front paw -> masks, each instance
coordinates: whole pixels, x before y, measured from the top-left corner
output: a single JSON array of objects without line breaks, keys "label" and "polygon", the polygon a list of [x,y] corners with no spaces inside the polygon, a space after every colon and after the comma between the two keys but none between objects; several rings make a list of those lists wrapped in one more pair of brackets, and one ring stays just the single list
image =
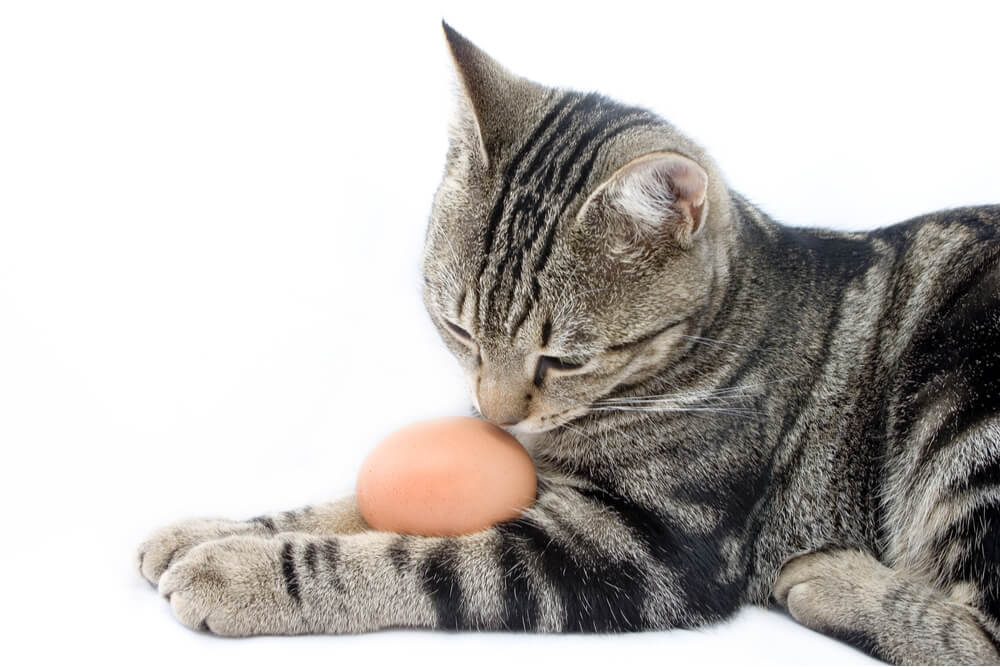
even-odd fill
[{"label": "front paw", "polygon": [[291,544],[280,540],[250,536],[234,536],[203,543],[193,548],[169,568],[160,580],[159,590],[169,601],[176,617],[189,628],[226,636],[245,636],[265,634],[299,634],[311,631],[303,621],[297,581],[293,578],[295,570],[289,571],[289,552]]},{"label": "front paw", "polygon": [[138,547],[137,554],[137,564],[140,574],[156,587],[164,572],[175,562],[187,554],[193,547],[206,542],[237,534],[247,533],[253,530],[253,526],[245,522],[216,519],[198,519],[178,522],[157,530]]},{"label": "front paw", "polygon": [[870,555],[857,551],[843,550],[815,552],[793,558],[783,566],[774,585],[773,594],[777,602],[786,607],[793,618],[813,629],[833,627],[848,627],[858,610],[866,608],[884,592],[887,583],[892,577],[892,572]]}]

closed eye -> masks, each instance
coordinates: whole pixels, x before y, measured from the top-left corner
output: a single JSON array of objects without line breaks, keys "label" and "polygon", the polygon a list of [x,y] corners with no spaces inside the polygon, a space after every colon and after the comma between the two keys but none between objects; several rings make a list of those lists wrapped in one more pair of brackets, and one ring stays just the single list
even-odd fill
[{"label": "closed eye", "polygon": [[470,333],[463,328],[447,320],[446,322],[447,327],[459,338],[464,341],[468,342],[472,342],[472,337]]},{"label": "closed eye", "polygon": [[581,357],[555,357],[543,355],[538,358],[534,380],[534,384],[537,388],[541,386],[548,370],[570,371],[580,369],[587,363],[588,359]]}]

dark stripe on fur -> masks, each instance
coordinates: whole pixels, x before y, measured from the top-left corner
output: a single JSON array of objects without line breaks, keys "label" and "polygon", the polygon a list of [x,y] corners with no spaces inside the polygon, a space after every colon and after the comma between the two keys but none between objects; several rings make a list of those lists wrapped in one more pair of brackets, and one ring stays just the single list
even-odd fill
[{"label": "dark stripe on fur", "polygon": [[501,182],[501,191],[495,202],[492,210],[488,219],[484,235],[484,255],[477,274],[481,278],[487,267],[493,247],[497,228],[502,218],[507,197],[510,190],[513,177],[521,163],[533,146],[570,102],[578,98],[570,93],[564,93],[544,117],[509,163]]},{"label": "dark stripe on fur", "polygon": [[510,292],[510,300],[519,281],[521,258],[530,247],[539,227],[543,224],[545,206],[538,207],[546,201],[546,192],[537,188],[527,189],[527,184],[544,160],[554,161],[562,153],[562,149],[555,154],[551,153],[551,145],[557,140],[562,140],[573,121],[593,112],[601,98],[595,94],[588,94],[582,98],[565,114],[548,139],[536,152],[535,159],[521,172],[517,182],[517,188],[512,193],[515,198],[511,213],[508,218],[505,251],[496,264],[496,279],[488,292],[486,302],[488,308],[496,307],[495,297],[506,267],[515,253],[514,240],[515,233],[520,229],[530,229],[528,241],[518,254],[517,265],[512,273]]},{"label": "dark stripe on fur", "polygon": [[561,601],[564,614],[563,631],[594,633],[641,630],[648,627],[640,612],[649,592],[646,582],[646,573],[633,561],[613,562],[600,554],[580,551],[581,546],[566,544],[530,520],[524,519],[507,524],[514,533],[526,538],[546,579],[555,589]]},{"label": "dark stripe on fur", "polygon": [[641,541],[655,560],[665,565],[679,577],[678,592],[686,598],[684,608],[685,620],[689,623],[695,618],[702,620],[717,620],[730,616],[739,606],[739,592],[745,587],[742,581],[727,583],[720,581],[725,560],[719,552],[719,546],[713,536],[698,535],[681,530],[666,517],[656,511],[599,488],[582,490],[583,495],[612,509],[632,531],[635,538]]},{"label": "dark stripe on fur", "polygon": [[503,573],[503,588],[501,595],[503,610],[500,622],[503,629],[526,632],[536,630],[538,625],[539,602],[535,584],[526,565],[530,552],[525,539],[518,534],[516,521],[496,525],[495,529],[501,539],[500,552],[500,568]]},{"label": "dark stripe on fur", "polygon": [[331,538],[326,540],[322,543],[322,555],[330,574],[331,580],[336,590],[340,593],[344,593],[346,589],[340,575],[340,546],[336,539]]},{"label": "dark stripe on fur", "polygon": [[394,539],[389,548],[388,553],[390,561],[397,572],[402,572],[406,570],[410,564],[410,554],[411,538],[406,535],[401,535]]},{"label": "dark stripe on fur", "polygon": [[[536,157],[519,178],[517,194],[518,200],[508,225],[507,244],[504,254],[497,263],[496,274],[498,279],[494,282],[488,303],[490,307],[495,307],[493,296],[506,267],[516,253],[513,267],[510,273],[508,307],[512,306],[516,289],[520,281],[524,258],[531,250],[540,231],[545,225],[546,214],[552,204],[557,203],[560,192],[553,193],[550,187],[551,179],[544,176],[555,173],[556,163],[571,145],[568,141],[553,153],[550,146],[558,139],[563,140],[572,122],[581,118],[600,127],[605,126],[608,118],[616,116],[616,107],[601,109],[592,120],[586,117],[594,114],[603,98],[595,94],[587,94],[563,119],[548,141],[537,153]],[[525,238],[521,246],[515,250],[513,240],[515,231],[521,231]],[[542,177],[538,177],[537,171],[547,159],[547,168]],[[527,189],[528,182],[532,177],[536,177],[535,188]],[[549,224],[558,224],[557,219]],[[582,140],[586,140],[587,132]]]},{"label": "dark stripe on fur", "polygon": [[296,603],[300,602],[299,584],[294,562],[293,545],[289,542],[285,542],[282,549],[281,558],[282,573],[287,593]]},{"label": "dark stripe on fur", "polygon": [[526,186],[531,178],[539,175],[540,167],[547,162],[551,166],[555,161],[555,156],[562,152],[562,148],[554,154],[552,148],[556,141],[563,141],[566,137],[566,133],[573,121],[579,119],[581,115],[592,113],[603,99],[595,93],[588,93],[582,97],[579,103],[574,106],[570,113],[565,115],[545,143],[537,150],[534,158],[526,169],[522,170],[517,182],[519,186]]},{"label": "dark stripe on fur", "polygon": [[311,575],[315,575],[316,571],[317,557],[317,548],[316,544],[311,542],[306,547],[304,553],[304,560]]},{"label": "dark stripe on fur", "polygon": [[[533,269],[530,296],[520,311],[512,330],[516,332],[528,317],[534,304],[538,302],[541,288],[539,278],[546,265],[554,244],[555,233],[568,207],[580,193],[591,173],[602,148],[611,140],[629,129],[640,126],[653,124],[652,119],[644,117],[623,124],[604,134],[595,133],[598,139],[587,161],[582,165],[580,173],[567,192],[562,186],[557,194],[562,197],[562,205],[550,224],[546,228],[541,250],[536,258]],[[576,163],[583,150],[590,147],[590,143],[579,142],[573,154],[567,161],[562,171],[568,175],[568,166]],[[530,238],[527,252],[534,245],[536,238]],[[561,176],[559,182],[565,186],[565,177]]]},{"label": "dark stripe on fur", "polygon": [[259,516],[251,519],[250,518],[250,522],[256,523],[260,525],[268,531],[272,533],[277,532],[277,528],[274,521],[270,517],[264,516]]},{"label": "dark stripe on fur", "polygon": [[[583,151],[587,149],[591,150],[589,157],[582,166],[578,177],[572,184],[567,192],[564,187],[560,187],[559,194],[564,196],[563,203],[553,222],[548,229],[543,244],[541,252],[534,265],[534,271],[536,275],[544,269],[551,251],[558,222],[562,217],[570,203],[580,194],[583,187],[589,178],[596,160],[604,146],[610,141],[630,129],[644,125],[651,125],[655,122],[646,116],[625,123],[606,133],[594,131],[595,139],[593,149],[590,143],[580,142],[577,148],[567,162],[567,166],[576,162]],[[565,184],[563,175],[559,181]]]},{"label": "dark stripe on fur", "polygon": [[422,576],[423,588],[430,598],[436,612],[438,622],[436,627],[447,629],[460,629],[466,626],[462,608],[462,592],[458,576],[458,568],[454,560],[455,541],[446,539],[426,557],[422,564]]},{"label": "dark stripe on fur", "polygon": [[994,458],[987,461],[979,463],[970,470],[967,476],[952,483],[949,487],[950,491],[962,493],[973,490],[981,490],[1000,485],[1000,458]]},{"label": "dark stripe on fur", "polygon": [[542,326],[541,337],[541,348],[547,346],[551,336],[552,324],[550,319],[546,319]]},{"label": "dark stripe on fur", "polygon": [[988,400],[989,393],[997,391],[994,376],[1000,374],[1000,354],[996,342],[1000,327],[995,315],[1000,309],[1000,297],[995,286],[1000,284],[1000,246],[994,245],[983,257],[981,261],[949,290],[949,296],[931,313],[922,318],[922,326],[911,340],[909,348],[903,356],[904,369],[901,380],[903,394],[909,403],[901,416],[897,429],[898,437],[909,438],[915,424],[944,388],[955,393],[954,403],[960,406],[963,414],[956,417],[930,441],[921,453],[919,463],[923,466],[970,426],[997,409]]},{"label": "dark stripe on fur", "polygon": [[997,419],[996,396],[1000,395],[1000,270],[1000,251],[996,251],[967,276],[943,305],[929,318],[927,330],[916,337],[907,357],[913,368],[909,375],[908,389],[914,398],[910,414],[915,416],[910,426],[938,400],[948,400],[951,405],[945,420],[920,452],[919,465],[925,465],[978,425]]}]

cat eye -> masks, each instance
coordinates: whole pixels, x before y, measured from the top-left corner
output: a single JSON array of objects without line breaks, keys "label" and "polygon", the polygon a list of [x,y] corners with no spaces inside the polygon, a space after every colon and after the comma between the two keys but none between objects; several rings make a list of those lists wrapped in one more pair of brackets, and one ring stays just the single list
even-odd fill
[{"label": "cat eye", "polygon": [[534,380],[534,386],[540,387],[548,370],[552,369],[563,371],[569,371],[576,370],[582,367],[587,363],[588,359],[583,357],[556,357],[543,355],[538,358]]}]

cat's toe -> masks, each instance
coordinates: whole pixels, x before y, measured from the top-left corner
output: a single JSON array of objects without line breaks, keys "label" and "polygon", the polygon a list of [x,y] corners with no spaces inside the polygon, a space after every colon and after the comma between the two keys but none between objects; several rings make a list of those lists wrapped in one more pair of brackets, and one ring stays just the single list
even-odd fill
[{"label": "cat's toe", "polygon": [[810,627],[849,627],[853,610],[861,608],[870,597],[881,593],[892,572],[869,554],[849,550],[810,553],[790,560],[783,567],[774,585],[773,594],[778,603],[783,605],[796,620]]},{"label": "cat's toe", "polygon": [[183,556],[191,549],[201,543],[222,537],[237,529],[238,522],[214,519],[200,519],[174,523],[155,532],[139,546],[136,552],[135,562],[139,573],[154,586],[158,585],[161,576],[175,561]]},{"label": "cat's toe", "polygon": [[159,591],[167,599],[177,619],[192,630],[206,631],[216,635],[237,637],[264,634],[295,634],[308,631],[303,625],[297,600],[291,599],[283,582],[280,543],[264,538],[248,536],[234,536],[203,543],[194,547],[181,558],[177,559],[160,579]]},{"label": "cat's toe", "polygon": [[826,554],[822,552],[816,552],[795,557],[786,562],[781,569],[773,587],[773,596],[779,604],[786,605],[788,596],[792,588],[805,583],[811,579],[821,575]]}]

